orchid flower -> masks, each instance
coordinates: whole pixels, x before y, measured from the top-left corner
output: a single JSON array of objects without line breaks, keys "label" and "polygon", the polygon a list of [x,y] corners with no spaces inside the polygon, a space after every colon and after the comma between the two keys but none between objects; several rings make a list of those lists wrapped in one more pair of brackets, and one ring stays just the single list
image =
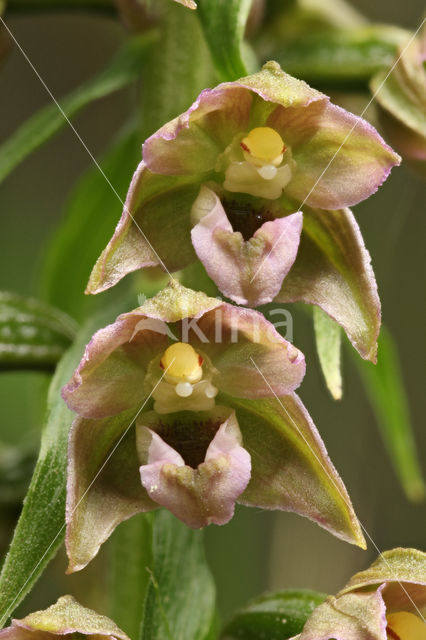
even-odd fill
[{"label": "orchid flower", "polygon": [[331,103],[327,96],[283,72],[277,63],[269,62],[259,73],[205,90],[187,111],[158,130],[143,144],[143,158],[134,175],[127,197],[122,217],[111,240],[93,269],[87,292],[96,293],[111,287],[130,271],[157,265],[171,272],[184,268],[198,257],[223,294],[237,303],[254,307],[274,300],[299,301],[318,305],[343,326],[352,342],[363,357],[373,359],[380,322],[380,308],[374,276],[357,224],[347,207],[365,199],[377,190],[399,159],[370,124]]},{"label": "orchid flower", "polygon": [[366,570],[354,575],[345,588],[334,597],[328,597],[326,601],[315,609],[297,640],[426,640],[426,623],[424,617],[426,610],[426,554],[415,549],[396,548],[385,552]]},{"label": "orchid flower", "polygon": [[55,637],[72,640],[77,637],[83,636],[88,638],[92,637],[96,640],[129,640],[128,636],[110,619],[82,606],[71,595],[60,597],[56,603],[45,610],[32,613],[21,619],[14,619],[9,627],[0,630],[0,640],[51,640]]},{"label": "orchid flower", "polygon": [[69,407],[79,414],[70,431],[67,503],[67,548],[71,571],[84,567],[119,523],[137,513],[165,507],[192,528],[229,522],[236,503],[264,508],[294,511],[309,518],[344,540],[363,546],[364,539],[345,488],[328,457],[323,443],[308,413],[294,391],[300,384],[306,371],[303,353],[283,338],[259,312],[237,307],[188,289],[173,280],[168,287],[133,311],[119,316],[116,321],[95,334],[69,384],[64,387],[63,396]]},{"label": "orchid flower", "polygon": [[386,134],[405,159],[424,176],[426,175],[426,124],[425,120],[426,102],[426,27],[423,27],[419,35],[398,48],[397,55],[391,69],[382,69],[371,79],[370,86],[379,108],[380,121]]}]

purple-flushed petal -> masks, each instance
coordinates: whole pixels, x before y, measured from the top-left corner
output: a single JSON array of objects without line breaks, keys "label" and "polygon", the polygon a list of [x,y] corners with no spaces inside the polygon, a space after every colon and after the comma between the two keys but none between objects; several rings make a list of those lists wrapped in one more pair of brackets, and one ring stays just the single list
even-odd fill
[{"label": "purple-flushed petal", "polygon": [[[189,210],[199,188],[198,182],[194,183],[194,178],[186,178],[158,175],[149,171],[142,161],[135,172],[129,188],[121,218],[111,239],[94,266],[87,286],[86,293],[96,294],[113,286],[126,275],[139,269],[158,266],[170,272],[183,268],[193,261],[195,257],[190,240],[190,223]],[[175,251],[175,240],[178,236],[180,240],[179,251]]]},{"label": "purple-flushed petal", "polygon": [[302,302],[319,306],[344,329],[353,345],[363,358],[376,362],[377,342],[381,321],[381,311],[376,282],[369,253],[366,249],[358,224],[350,210],[326,211],[304,208],[304,225],[297,257],[295,262],[284,282],[281,290],[275,299],[276,302]]},{"label": "purple-flushed petal", "polygon": [[83,357],[71,380],[62,390],[62,395],[68,406],[82,416],[89,418],[101,418],[119,413],[142,402],[145,396],[143,385],[148,364],[155,355],[167,347],[167,338],[160,324],[149,322],[141,313],[131,312],[118,317],[115,322],[96,332],[86,347]]},{"label": "purple-flushed petal", "polygon": [[198,257],[223,294],[240,304],[253,307],[268,303],[278,294],[284,279],[296,258],[302,227],[302,213],[298,212],[290,216],[266,222],[256,231],[250,240],[245,241],[240,232],[234,232],[219,198],[215,192],[204,186],[193,206],[192,213],[194,219],[198,220],[191,233],[193,244]]},{"label": "purple-flushed petal", "polygon": [[293,393],[284,396],[258,400],[249,400],[226,396],[223,401],[235,409],[243,438],[244,446],[252,457],[252,472],[250,484],[237,502],[250,506],[295,512],[310,519],[336,536],[348,542],[365,548],[365,541],[357,518],[345,487],[329,457],[324,444],[309,414],[298,396]]},{"label": "purple-flushed petal", "polygon": [[269,62],[257,73],[234,82],[224,83],[213,89],[205,89],[186,112],[165,125],[149,138],[143,145],[143,159],[152,172],[173,175],[198,174],[212,171],[215,167],[219,156],[233,140],[234,136],[247,130],[250,125],[251,110],[255,109],[261,124],[276,104],[284,106],[303,107],[313,101],[322,100],[326,97],[304,83],[284,73],[277,63]]},{"label": "purple-flushed petal", "polygon": [[0,631],[0,637],[6,640],[50,640],[56,635],[60,636],[78,634],[86,636],[95,636],[100,639],[111,640],[129,640],[128,636],[110,619],[92,610],[81,606],[72,596],[68,595],[59,598],[57,602],[45,610],[32,613],[20,620],[14,619],[11,626]]},{"label": "purple-flushed petal", "polygon": [[368,122],[331,103],[328,99],[311,103],[305,109],[295,108],[278,108],[270,115],[267,124],[279,132],[286,144],[290,146],[295,166],[291,180],[285,190],[288,195],[311,206],[326,209],[335,209],[353,205],[368,197],[378,189],[388,176],[392,167],[400,163],[400,158],[384,141],[375,129]]},{"label": "purple-flushed petal", "polygon": [[218,430],[208,448],[204,461],[195,468],[185,464],[182,456],[161,439],[159,435],[142,425],[138,425],[138,449],[140,457],[147,460],[140,468],[141,481],[151,499],[170,510],[173,514],[192,528],[200,528],[212,523],[223,525],[232,518],[236,500],[246,487],[250,478],[250,456],[241,445],[241,434],[233,411]]},{"label": "purple-flushed petal", "polygon": [[372,593],[358,594],[350,594],[337,598],[329,596],[325,602],[315,609],[306,623],[298,640],[387,640],[386,627],[386,609],[379,589]]},{"label": "purple-flushed petal", "polygon": [[157,508],[140,484],[133,423],[136,417],[136,410],[130,410],[111,418],[92,420],[77,418],[72,425],[69,438],[66,516],[67,529],[66,536],[66,545],[69,562],[68,573],[80,570],[86,566],[97,553],[101,545],[111,534],[117,525],[137,513],[151,510]]},{"label": "purple-flushed petal", "polygon": [[[217,308],[206,313],[194,323],[187,326],[183,325],[183,333],[198,352],[206,356],[214,367],[213,382],[216,387],[230,395],[249,398],[271,397],[273,394],[282,395],[290,392],[299,386],[305,374],[305,359],[303,354],[277,332],[271,323],[267,321],[261,313],[222,302]],[[263,375],[256,368],[253,361],[257,363]],[[265,383],[265,375],[269,384]]]}]

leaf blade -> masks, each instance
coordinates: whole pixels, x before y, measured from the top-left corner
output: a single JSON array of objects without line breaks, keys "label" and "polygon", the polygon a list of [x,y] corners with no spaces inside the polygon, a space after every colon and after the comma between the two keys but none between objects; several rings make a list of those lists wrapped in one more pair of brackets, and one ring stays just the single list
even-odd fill
[{"label": "leaf blade", "polygon": [[64,313],[37,300],[30,298],[26,298],[17,294],[3,291],[0,295],[0,370],[29,369],[52,369],[69,346],[76,333],[77,327],[73,320]]},{"label": "leaf blade", "polygon": [[338,324],[336,323],[318,307],[313,308],[314,329],[317,351],[322,371],[328,388],[332,396],[336,400],[340,400],[342,396],[341,352],[341,330]]},{"label": "leaf blade", "polygon": [[236,613],[225,627],[221,640],[238,640],[242,638],[246,640],[261,640],[266,637],[270,640],[283,640],[295,636],[301,632],[305,623],[315,608],[323,602],[326,596],[318,592],[305,590],[286,590],[275,593],[262,595],[249,602],[247,606]]},{"label": "leaf blade", "polygon": [[[114,191],[97,167],[93,167],[82,177],[71,195],[66,208],[64,219],[59,225],[51,240],[40,275],[40,294],[44,299],[79,319],[92,312],[101,304],[105,305],[105,299],[84,296],[84,291],[92,269],[98,255],[106,243],[120,215],[122,206],[120,197],[124,197],[129,182],[140,153],[138,141],[134,128],[123,131],[107,152],[101,164],[102,169],[114,187]],[[77,254],[79,259],[75,260]]]},{"label": "leaf blade", "polygon": [[4,180],[28,155],[47,141],[67,124],[67,120],[74,116],[89,103],[106,96],[128,85],[136,78],[146,51],[155,40],[157,34],[150,32],[130,41],[113,59],[104,71],[70,93],[58,103],[51,103],[44,107],[22,124],[0,147],[0,182]]},{"label": "leaf blade", "polygon": [[221,80],[227,81],[237,79],[244,76],[248,73],[243,57],[242,47],[245,27],[251,6],[251,0],[199,0],[198,12],[207,42],[218,74]]},{"label": "leaf blade", "polygon": [[30,590],[45,567],[55,554],[64,538],[64,526],[67,444],[68,430],[74,417],[60,397],[60,389],[70,377],[80,359],[83,348],[95,329],[114,317],[117,311],[116,309],[105,311],[83,327],[72,347],[68,350],[59,364],[49,389],[47,409],[47,420],[43,431],[39,456],[33,476],[13,538],[0,575],[0,619],[2,627],[19,603]]},{"label": "leaf blade", "polygon": [[204,640],[209,636],[215,617],[215,590],[212,578],[205,561],[201,532],[189,529],[169,512],[162,509],[154,515],[152,559],[149,569],[151,578],[146,595],[140,640]]},{"label": "leaf blade", "polygon": [[411,422],[410,412],[397,349],[395,342],[389,330],[383,327],[379,339],[378,361],[376,365],[356,359],[356,364],[366,393],[370,400],[376,419],[396,473],[407,496],[410,500],[417,501],[424,499],[426,492],[426,487],[416,449],[413,426]]}]

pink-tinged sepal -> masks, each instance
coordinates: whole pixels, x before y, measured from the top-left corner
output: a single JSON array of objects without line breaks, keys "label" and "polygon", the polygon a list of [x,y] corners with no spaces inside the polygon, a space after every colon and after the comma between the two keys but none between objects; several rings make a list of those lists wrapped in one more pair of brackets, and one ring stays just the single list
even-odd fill
[{"label": "pink-tinged sepal", "polygon": [[424,640],[426,636],[426,623],[423,616],[426,603],[426,554],[415,549],[396,548],[382,553],[376,561],[367,569],[353,576],[345,587],[335,596],[328,597],[326,601],[314,610],[297,640]]},{"label": "pink-tinged sepal", "polygon": [[298,396],[293,393],[285,396],[254,400],[227,398],[227,403],[235,409],[243,438],[243,442],[252,459],[252,470],[250,483],[238,501],[242,504],[262,508],[295,512],[310,519],[336,536],[350,543],[365,548],[365,541],[347,491],[328,455],[324,444],[309,414]]},{"label": "pink-tinged sepal", "polygon": [[[190,239],[190,224],[189,211],[199,189],[199,180],[195,177],[186,178],[157,175],[148,170],[145,163],[141,162],[135,172],[128,191],[121,218],[111,239],[94,266],[85,293],[96,294],[115,285],[126,275],[137,270],[150,267],[159,267],[165,271],[173,272],[186,266],[195,259]],[[175,238],[180,238],[179,251],[176,251]]]},{"label": "pink-tinged sepal", "polygon": [[196,252],[207,272],[223,294],[239,304],[253,307],[268,303],[278,294],[284,279],[296,258],[302,227],[302,212],[265,222],[257,229],[251,238],[245,239],[240,231],[234,231],[217,194],[204,185],[192,208],[192,219],[196,223],[191,232],[192,240]]},{"label": "pink-tinged sepal", "polygon": [[366,248],[357,222],[349,209],[326,211],[304,207],[304,224],[297,258],[274,302],[302,302],[318,306],[343,328],[354,347],[363,358],[376,362],[377,344],[381,321],[381,307],[370,256]]},{"label": "pink-tinged sepal", "polygon": [[[197,458],[203,457],[198,448],[199,444],[194,436],[194,450],[188,452],[188,441],[186,441],[187,460],[177,451],[163,440],[159,434],[144,426],[143,415],[137,428],[137,444],[139,459],[144,463],[140,468],[142,484],[152,500],[170,510],[173,514],[192,528],[199,528],[212,524],[223,525],[232,518],[236,501],[249,482],[251,466],[250,455],[241,445],[242,440],[235,413],[224,410],[229,415],[222,424],[214,426],[217,430],[208,446],[202,461],[198,462]],[[224,418],[216,415],[209,420],[218,421]],[[199,430],[202,426],[202,422],[195,425],[195,429]],[[174,430],[180,430],[177,424]]]},{"label": "pink-tinged sepal", "polygon": [[[143,162],[139,165],[130,186],[123,214],[112,239],[94,267],[87,289],[88,293],[96,293],[116,284],[124,275],[138,269],[157,265],[170,272],[182,269],[196,259],[190,240],[191,227],[190,211],[201,185],[213,181],[229,195],[234,194],[236,199],[249,195],[276,204],[282,197],[294,200],[296,212],[305,205],[325,209],[334,209],[353,205],[374,193],[400,159],[386,144],[370,124],[332,104],[328,97],[282,71],[276,62],[268,62],[258,73],[202,91],[196,101],[182,114],[159,129],[143,144]],[[262,246],[277,236],[277,228],[288,211],[282,210],[266,228],[262,228],[249,251],[248,263],[254,263],[257,243]],[[270,255],[267,262],[274,286],[287,268],[290,256],[283,263]],[[198,228],[195,232],[196,251],[203,253],[203,239]],[[246,300],[260,298],[258,293],[238,296]],[[278,256],[283,248],[280,240],[275,249]],[[176,238],[179,238],[179,251],[176,251]],[[226,253],[232,252],[228,245]]]}]

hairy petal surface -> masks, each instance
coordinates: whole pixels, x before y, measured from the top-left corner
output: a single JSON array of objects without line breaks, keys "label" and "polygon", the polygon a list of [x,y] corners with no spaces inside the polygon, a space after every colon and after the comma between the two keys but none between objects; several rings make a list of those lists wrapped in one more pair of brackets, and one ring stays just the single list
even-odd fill
[{"label": "hairy petal surface", "polygon": [[234,82],[224,83],[213,89],[205,89],[187,111],[162,127],[143,144],[143,157],[150,170],[156,173],[175,175],[187,175],[211,172],[215,167],[218,157],[232,141],[235,136],[247,130],[250,126],[253,119],[259,124],[265,121],[267,116],[276,105],[299,107],[303,107],[313,101],[327,99],[324,95],[300,81],[284,73],[277,63],[269,62],[259,72]]},{"label": "hairy petal surface", "polygon": [[385,583],[383,595],[388,609],[410,611],[417,614],[417,608],[421,609],[426,606],[426,553],[416,549],[404,548],[397,548],[383,552],[369,568],[354,575],[339,595]]},{"label": "hairy petal surface", "polygon": [[354,205],[374,193],[387,177],[392,167],[400,162],[400,158],[384,141],[374,128],[364,120],[331,103],[327,100],[313,102],[304,109],[292,108],[275,110],[269,118],[267,124],[278,131],[282,137],[291,148],[296,167],[291,180],[286,187],[286,194],[313,207],[333,209]]},{"label": "hairy petal surface", "polygon": [[67,526],[66,545],[69,562],[68,573],[83,569],[97,553],[101,544],[108,538],[119,523],[137,513],[154,509],[158,506],[151,500],[141,485],[139,475],[133,423],[136,417],[136,410],[129,410],[111,418],[96,420],[77,418],[74,422],[70,431],[67,491],[66,520]]},{"label": "hairy petal surface", "polygon": [[297,640],[387,640],[386,629],[386,609],[379,589],[373,593],[359,594],[348,594],[339,598],[329,596],[325,602],[315,609]]},{"label": "hairy petal surface", "polygon": [[365,548],[365,541],[345,487],[329,458],[320,436],[301,400],[294,393],[278,398],[259,400],[245,400],[226,397],[226,403],[234,407],[243,437],[244,446],[252,457],[252,474],[250,483],[238,502],[242,504],[264,508],[292,511],[309,518],[341,539]]},{"label": "hairy petal surface", "polygon": [[[141,162],[135,172],[126,199],[122,215],[113,236],[96,263],[90,277],[86,292],[96,294],[113,286],[129,273],[145,267],[159,266],[166,270],[175,271],[188,265],[195,257],[190,240],[190,224],[189,211],[199,188],[199,182],[194,182],[195,178],[179,178],[152,174],[146,167],[145,163]],[[176,251],[176,238],[179,238],[179,251]]]},{"label": "hairy petal surface", "polygon": [[169,323],[174,323],[189,318],[197,319],[208,311],[217,307],[221,304],[220,300],[208,296],[204,293],[200,291],[194,291],[181,285],[178,281],[173,279],[168,285],[152,298],[149,299],[136,311],[153,319]]},{"label": "hairy petal surface", "polygon": [[92,610],[81,606],[71,595],[60,597],[56,603],[45,610],[32,613],[20,620],[13,620],[11,626],[0,631],[0,637],[9,640],[48,640],[55,635],[70,635],[75,633],[89,636],[93,635],[102,640],[129,640],[128,636],[111,620],[105,616],[99,614]]},{"label": "hairy petal surface", "polygon": [[296,258],[302,227],[302,213],[299,212],[284,218],[280,218],[264,223],[249,241],[245,241],[240,232],[234,232],[218,196],[207,187],[202,187],[199,195],[193,206],[192,217],[199,221],[191,231],[192,242],[198,257],[205,267],[207,272],[224,294],[239,304],[250,306],[257,306],[271,302],[280,289],[283,281]]},{"label": "hairy petal surface", "polygon": [[359,227],[352,213],[347,209],[332,211],[324,211],[308,208],[304,210],[304,226],[297,258],[284,282],[275,302],[302,302],[319,306],[333,319],[341,325],[354,347],[362,357],[375,362],[377,350],[377,339],[380,328],[381,317],[380,302],[370,256],[365,247]]},{"label": "hairy petal surface", "polygon": [[167,339],[165,331],[161,325],[149,323],[141,313],[133,312],[120,315],[114,323],[96,332],[86,347],[83,357],[71,380],[62,390],[62,395],[68,406],[82,416],[89,418],[101,418],[119,413],[142,402],[144,395],[143,384],[148,364],[155,355],[167,346]]},{"label": "hairy petal surface", "polygon": [[[189,341],[197,351],[208,357],[214,367],[213,382],[216,387],[233,396],[251,398],[270,397],[275,394],[280,395],[288,393],[299,386],[304,376],[306,367],[304,355],[295,347],[278,333],[270,322],[259,312],[222,303],[217,308],[206,313],[193,325],[188,328]],[[268,381],[268,385],[253,363],[257,364]]]},{"label": "hairy petal surface", "polygon": [[143,426],[138,426],[137,436],[139,457],[147,462],[140,467],[141,482],[151,498],[157,503],[165,507],[191,528],[200,528],[213,523],[220,525],[227,523],[233,517],[236,500],[248,484],[250,477],[250,456],[241,445],[241,434],[234,413],[232,413],[219,428],[207,449],[204,461],[194,468],[186,464],[182,456],[163,440],[158,434]]}]

